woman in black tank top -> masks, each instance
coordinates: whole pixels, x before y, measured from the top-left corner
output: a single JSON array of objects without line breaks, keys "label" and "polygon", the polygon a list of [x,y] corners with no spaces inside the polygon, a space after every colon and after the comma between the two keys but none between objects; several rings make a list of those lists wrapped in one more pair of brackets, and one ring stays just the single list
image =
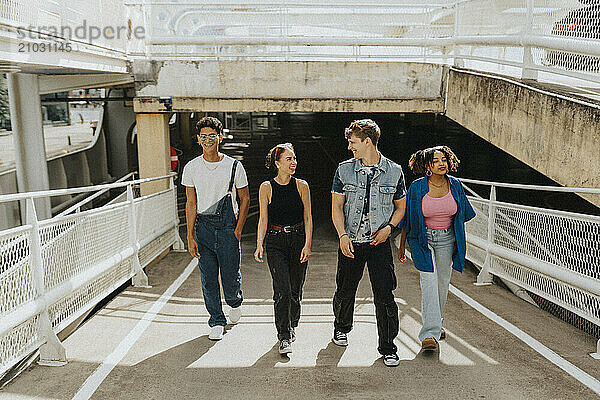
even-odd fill
[{"label": "woman in black tank top", "polygon": [[267,168],[276,171],[277,175],[272,179],[261,184],[259,191],[259,201],[260,213],[257,236],[257,246],[254,256],[256,261],[263,262],[263,243],[265,244],[268,265],[273,279],[275,324],[278,332],[279,352],[285,354],[292,352],[291,344],[295,339],[295,329],[298,325],[300,317],[300,304],[308,260],[311,256],[312,222],[310,191],[307,182],[293,177],[297,164],[294,149],[290,143],[277,145],[268,152],[266,164]]}]

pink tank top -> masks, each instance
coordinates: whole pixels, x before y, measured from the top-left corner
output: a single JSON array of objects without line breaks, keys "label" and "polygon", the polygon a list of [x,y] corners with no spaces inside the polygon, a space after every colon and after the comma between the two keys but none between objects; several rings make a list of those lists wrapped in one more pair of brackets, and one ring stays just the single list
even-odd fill
[{"label": "pink tank top", "polygon": [[457,204],[450,191],[446,195],[440,198],[433,198],[426,194],[422,200],[422,209],[426,227],[432,229],[449,229],[452,223],[452,217],[457,213]]}]

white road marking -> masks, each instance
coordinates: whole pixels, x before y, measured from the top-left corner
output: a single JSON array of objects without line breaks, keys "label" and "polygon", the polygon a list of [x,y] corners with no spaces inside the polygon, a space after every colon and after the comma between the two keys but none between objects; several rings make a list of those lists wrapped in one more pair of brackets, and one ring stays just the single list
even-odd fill
[{"label": "white road marking", "polygon": [[181,274],[143,316],[136,325],[115,349],[93,373],[86,380],[73,397],[74,400],[89,399],[108,375],[123,358],[148,327],[163,307],[175,292],[191,274],[197,266],[197,262],[193,259]]},{"label": "white road marking", "polygon": [[600,395],[600,381],[585,372],[569,362],[541,343],[537,340],[521,330],[517,327],[499,316],[464,293],[452,285],[450,285],[450,292],[458,297],[467,304],[489,319],[502,327],[510,333],[571,376],[576,379],[594,392]]}]

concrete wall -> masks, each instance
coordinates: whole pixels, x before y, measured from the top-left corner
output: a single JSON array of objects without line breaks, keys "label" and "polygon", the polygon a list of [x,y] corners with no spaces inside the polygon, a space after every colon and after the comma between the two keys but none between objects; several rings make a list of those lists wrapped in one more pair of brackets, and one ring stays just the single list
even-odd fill
[{"label": "concrete wall", "polygon": [[374,62],[268,62],[206,61],[199,62],[185,61],[173,61],[157,62],[135,61],[134,66],[136,85],[136,96],[141,97],[153,97],[162,96],[219,99],[335,99],[356,100],[391,99],[441,99],[443,90],[443,67],[438,65],[414,63]]},{"label": "concrete wall", "polygon": [[[20,225],[20,212],[18,200],[13,202],[4,202],[0,203],[0,230],[9,229]],[[18,193],[17,184],[16,172],[13,170],[1,173],[0,174],[0,194],[7,194]]]},{"label": "concrete wall", "polygon": [[[105,107],[104,122],[105,135],[108,158],[108,170],[110,175],[116,178],[119,178],[129,173],[128,156],[127,148],[130,146],[127,135],[130,127],[135,121],[135,115],[132,107],[127,106],[121,101],[108,101]],[[119,97],[124,96],[125,89],[113,89],[110,93],[110,97]]]},{"label": "concrete wall", "polygon": [[[570,101],[506,81],[452,70],[448,79],[447,116],[540,172],[564,186],[579,187],[600,187],[600,109]],[[582,196],[600,207],[600,196]]]}]

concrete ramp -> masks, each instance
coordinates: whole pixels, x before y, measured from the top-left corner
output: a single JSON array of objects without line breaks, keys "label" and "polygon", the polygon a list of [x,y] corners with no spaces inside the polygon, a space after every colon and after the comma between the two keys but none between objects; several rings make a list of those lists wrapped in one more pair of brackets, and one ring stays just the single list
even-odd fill
[{"label": "concrete ramp", "polygon": [[[401,361],[397,368],[385,368],[376,350],[376,325],[368,277],[364,277],[358,290],[354,329],[349,335],[349,347],[342,348],[332,344],[333,317],[331,301],[335,288],[336,238],[330,231],[317,229],[307,277],[301,319],[293,352],[288,358],[278,355],[273,315],[271,279],[266,264],[257,264],[252,258],[254,235],[246,235],[242,247],[242,268],[244,296],[243,315],[238,325],[227,325],[225,338],[218,342],[208,340],[208,316],[203,304],[198,270],[187,253],[171,253],[148,271],[152,289],[127,288],[65,341],[69,364],[58,368],[34,366],[0,392],[0,399],[59,399],[82,398],[109,399],[204,399],[357,398],[512,398],[527,399],[562,398],[593,399],[600,390],[600,370],[586,352],[594,345],[593,338],[521,300],[497,286],[479,288],[472,285],[476,278],[474,271],[454,274],[444,322],[448,337],[433,355],[422,354],[417,337],[421,324],[418,276],[411,264],[396,264],[398,287],[395,292],[400,314],[400,332],[396,340]],[[501,319],[493,321],[487,311]]]}]

